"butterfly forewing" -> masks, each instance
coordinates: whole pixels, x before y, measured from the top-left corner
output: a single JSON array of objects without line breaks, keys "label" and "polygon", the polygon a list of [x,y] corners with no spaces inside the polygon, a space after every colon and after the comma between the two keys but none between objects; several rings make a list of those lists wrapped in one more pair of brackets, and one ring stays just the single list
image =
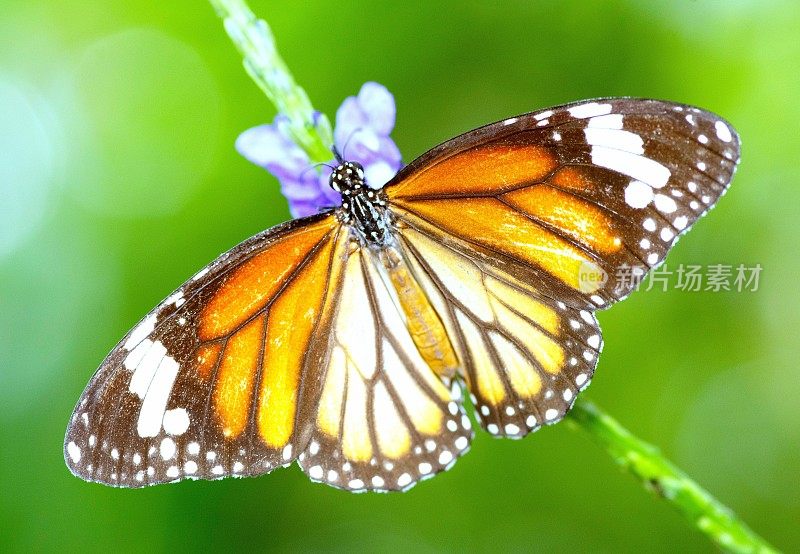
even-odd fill
[{"label": "butterfly forewing", "polygon": [[256,475],[295,460],[309,438],[305,424],[318,396],[313,377],[305,379],[304,371],[316,362],[303,357],[316,325],[320,323],[326,296],[329,270],[336,257],[333,247],[342,228],[334,216],[326,215],[296,221],[271,229],[241,244],[205,268],[152,311],[112,350],[88,385],[76,407],[65,440],[65,458],[70,469],[81,478],[113,485],[134,487],[186,478],[214,479],[228,475]]},{"label": "butterfly forewing", "polygon": [[[612,99],[578,103],[516,117],[484,127],[446,142],[405,167],[385,189],[392,204],[458,238],[496,265],[516,265],[515,272],[535,283],[546,294],[576,307],[591,308],[604,307],[626,296],[649,269],[661,263],[675,240],[712,206],[729,185],[739,157],[739,139],[728,123],[713,114],[688,106],[652,100]],[[632,273],[634,278],[619,279],[620,271]]]}]

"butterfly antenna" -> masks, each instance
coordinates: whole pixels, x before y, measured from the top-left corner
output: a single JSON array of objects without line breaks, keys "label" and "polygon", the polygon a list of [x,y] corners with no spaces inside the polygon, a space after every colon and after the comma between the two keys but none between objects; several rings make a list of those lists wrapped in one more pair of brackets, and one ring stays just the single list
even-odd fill
[{"label": "butterfly antenna", "polygon": [[336,160],[340,165],[344,163],[344,160],[341,154],[337,148],[334,144],[331,149],[333,153]]},{"label": "butterfly antenna", "polygon": [[323,165],[327,167],[333,171],[336,168],[325,162],[319,162],[308,167],[300,174],[299,178],[302,178],[307,172],[320,166]]},{"label": "butterfly antenna", "polygon": [[346,155],[347,147],[350,141],[356,133],[364,130],[363,127],[358,127],[353,129],[346,140],[344,145],[342,149],[342,155],[337,154],[338,151],[334,145],[334,154],[337,155],[337,159],[341,164],[344,160]]}]

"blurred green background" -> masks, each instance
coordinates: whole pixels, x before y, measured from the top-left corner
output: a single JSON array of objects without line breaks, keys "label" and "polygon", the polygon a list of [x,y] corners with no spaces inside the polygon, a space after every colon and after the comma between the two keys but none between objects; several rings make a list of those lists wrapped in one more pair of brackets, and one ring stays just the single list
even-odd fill
[{"label": "blurred green background", "polygon": [[[243,129],[272,119],[274,110],[242,70],[239,58],[209,5],[199,0],[105,2],[74,0],[5,0],[0,18],[0,415],[3,460],[0,466],[0,548],[4,550],[373,550],[709,551],[713,548],[668,505],[651,497],[582,434],[558,424],[522,441],[498,441],[480,433],[470,453],[450,471],[402,495],[353,495],[308,482],[296,466],[259,479],[191,482],[129,492],[85,483],[70,475],[62,459],[62,437],[74,403],[99,362],[131,325],[193,272],[241,240],[289,217],[275,180],[234,152],[233,141]],[[641,437],[651,441],[777,547],[800,551],[800,409],[798,275],[800,152],[800,9],[791,1],[593,2],[420,3],[399,9],[393,1],[253,2],[253,9],[273,26],[282,54],[318,108],[333,116],[341,100],[369,80],[381,81],[395,94],[399,113],[394,136],[407,161],[436,143],[481,124],[553,104],[602,95],[650,96],[697,104],[726,116],[743,136],[743,160],[730,193],[673,251],[668,264],[763,265],[758,292],[640,292],[600,317],[607,343],[593,384],[586,394]]]}]

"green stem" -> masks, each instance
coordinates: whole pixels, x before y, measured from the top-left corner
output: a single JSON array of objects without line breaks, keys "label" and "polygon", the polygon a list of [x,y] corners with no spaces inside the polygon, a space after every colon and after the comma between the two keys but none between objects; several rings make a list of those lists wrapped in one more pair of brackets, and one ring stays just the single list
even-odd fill
[{"label": "green stem", "polygon": [[649,489],[673,505],[697,528],[724,550],[739,553],[771,553],[777,551],[751,530],[728,509],[687,475],[662,456],[656,447],[634,436],[614,419],[588,401],[577,401],[568,417],[568,421],[589,434],[590,438],[604,448],[620,466],[629,471]]},{"label": "green stem", "polygon": [[332,159],[331,148],[333,144],[331,125],[325,115],[315,111],[305,91],[297,85],[287,66],[278,53],[275,44],[274,37],[266,22],[257,18],[243,0],[209,0],[222,20],[226,31],[243,56],[243,64],[248,74],[264,92],[280,113],[287,117],[288,130],[295,143],[307,153],[312,163],[326,162]]},{"label": "green stem", "polygon": [[[752,531],[729,510],[691,479],[662,456],[655,447],[635,437],[612,418],[589,402],[577,401],[567,420],[589,434],[592,439],[599,444],[623,467],[684,514],[691,523],[723,549],[730,552],[765,553],[777,551]],[[315,112],[305,91],[296,84],[287,67],[277,52],[271,31],[264,20],[258,20],[243,0],[209,0],[223,20],[227,32],[244,57],[244,67],[281,114],[286,116],[290,133],[295,142],[304,149],[313,163],[328,161],[331,157],[332,134],[330,124],[325,116]]]}]

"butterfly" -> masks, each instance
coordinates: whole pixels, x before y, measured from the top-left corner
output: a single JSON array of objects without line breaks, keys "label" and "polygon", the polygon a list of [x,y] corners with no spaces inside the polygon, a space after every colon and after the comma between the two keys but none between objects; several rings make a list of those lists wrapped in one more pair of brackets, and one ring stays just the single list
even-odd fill
[{"label": "butterfly", "polygon": [[311,479],[351,491],[400,491],[449,468],[468,450],[475,431],[465,409],[467,392],[479,424],[492,435],[517,438],[562,419],[592,378],[603,343],[595,313],[628,296],[637,282],[614,277],[624,267],[641,276],[663,262],[671,246],[726,192],[739,160],[739,139],[732,127],[717,115],[689,106],[656,100],[611,98],[578,102],[505,119],[443,142],[408,165],[379,190],[366,184],[361,164],[338,157],[329,185],[342,194],[342,205],[274,227],[241,243],[203,268],[140,321],[109,353],[79,399],[66,432],[63,455],[70,470],[83,479],[121,487],[136,487],[180,480],[259,475],[296,461]]}]

